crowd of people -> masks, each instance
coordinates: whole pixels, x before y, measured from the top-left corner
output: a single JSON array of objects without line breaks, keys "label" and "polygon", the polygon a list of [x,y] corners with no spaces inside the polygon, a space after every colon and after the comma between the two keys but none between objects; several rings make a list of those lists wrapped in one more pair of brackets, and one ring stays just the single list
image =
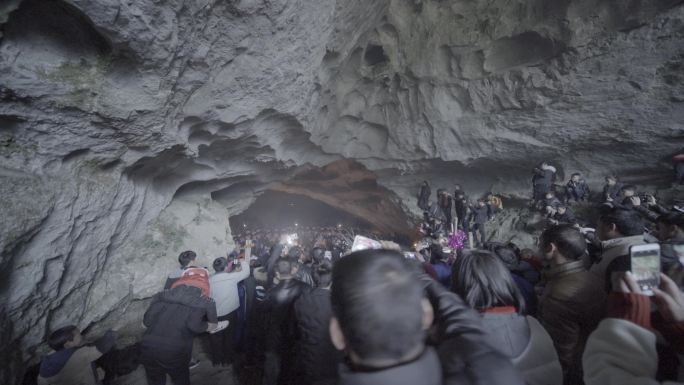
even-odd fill
[{"label": "crowd of people", "polygon": [[[198,364],[193,357],[193,340],[198,337],[207,342],[212,365],[233,365],[237,371],[248,372],[253,383],[266,385],[307,384],[425,384],[586,385],[682,383],[684,375],[684,257],[684,210],[675,202],[668,207],[609,175],[601,194],[593,194],[580,174],[573,174],[564,186],[556,186],[554,166],[543,164],[534,170],[531,208],[545,217],[546,225],[536,245],[520,245],[488,239],[487,225],[504,210],[502,197],[490,193],[472,202],[460,185],[452,194],[441,188],[432,204],[429,181],[421,185],[417,201],[425,216],[415,243],[381,242],[378,248],[354,250],[359,234],[378,241],[383,236],[340,226],[329,228],[295,227],[287,229],[246,231],[234,237],[238,249],[213,261],[188,250],[179,254],[179,265],[152,299],[143,319],[145,330],[139,344],[139,359],[150,385],[165,384],[168,376],[177,385],[190,384],[190,369]],[[79,330],[73,325],[51,332],[48,342],[54,352],[44,358],[40,368],[39,384],[97,384],[92,362],[111,351],[117,336],[110,331],[93,345],[83,344]],[[657,283],[648,289],[632,271],[633,245],[659,244]],[[574,205],[589,207],[598,219],[594,224],[572,213]]]}]

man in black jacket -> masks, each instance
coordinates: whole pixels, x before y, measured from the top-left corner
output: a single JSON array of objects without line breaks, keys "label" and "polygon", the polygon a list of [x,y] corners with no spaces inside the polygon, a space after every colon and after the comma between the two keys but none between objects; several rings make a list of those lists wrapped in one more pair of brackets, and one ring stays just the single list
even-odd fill
[{"label": "man in black jacket", "polygon": [[[485,226],[487,222],[491,219],[491,210],[483,199],[479,199],[477,205],[471,209],[471,221],[475,223],[472,227],[474,241],[476,245],[484,245],[486,241],[486,230]],[[478,241],[478,232],[481,238]]]},{"label": "man in black jacket", "polygon": [[294,302],[299,298],[301,294],[310,289],[311,287],[295,278],[297,261],[286,257],[278,259],[275,265],[275,285],[268,291],[263,307],[266,318],[264,375],[262,385],[289,384],[296,383],[295,357],[296,319],[294,313]]},{"label": "man in black jacket", "polygon": [[167,373],[175,385],[189,385],[189,364],[191,357],[194,338],[197,334],[227,326],[224,320],[218,325],[206,322],[207,310],[211,305],[216,306],[210,298],[202,296],[200,288],[185,285],[181,285],[172,289],[156,294],[144,316],[143,323],[147,329],[144,334],[140,345],[141,353],[141,362],[145,368],[147,379],[149,385],[165,385]]},{"label": "man in black jacket", "polygon": [[418,195],[418,199],[417,203],[418,207],[422,210],[427,210],[429,207],[429,201],[431,193],[430,185],[427,181],[423,181],[423,183],[421,186],[420,191]]},{"label": "man in black jacket", "polygon": [[465,193],[461,192],[455,195],[454,204],[457,217],[457,228],[462,230],[467,233],[469,232],[468,219],[468,200]]},{"label": "man in black jacket", "polygon": [[295,301],[294,306],[297,323],[297,366],[299,383],[303,385],[316,384],[334,384],[337,377],[337,366],[342,360],[341,354],[336,350],[330,338],[329,325],[332,314],[330,296],[332,265],[329,261],[324,261],[315,267],[313,274],[317,287],[304,293]]},{"label": "man in black jacket", "polygon": [[[346,351],[347,363],[340,366],[338,385],[390,385],[493,384],[520,385],[523,381],[508,359],[486,343],[477,313],[471,309],[455,294],[447,291],[439,283],[420,273],[399,253],[386,250],[365,250],[346,256],[337,263],[334,270],[331,297],[333,312],[330,327],[332,341],[339,350]],[[435,319],[439,343],[436,348],[426,347],[426,332],[433,324]]]},{"label": "man in black jacket", "polygon": [[577,173],[573,173],[571,178],[566,185],[566,202],[573,200],[577,202],[588,200],[590,191],[588,186],[584,179],[581,179],[581,174]]}]

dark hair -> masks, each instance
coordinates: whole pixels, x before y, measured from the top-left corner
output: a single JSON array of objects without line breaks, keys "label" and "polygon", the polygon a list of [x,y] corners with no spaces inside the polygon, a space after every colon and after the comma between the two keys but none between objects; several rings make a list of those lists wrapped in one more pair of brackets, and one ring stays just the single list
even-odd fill
[{"label": "dark hair", "polygon": [[624,236],[634,236],[643,234],[644,230],[644,223],[642,218],[637,211],[633,210],[618,208],[607,210],[600,216],[599,221],[606,225],[615,224],[618,232]]},{"label": "dark hair", "polygon": [[185,251],[179,254],[178,260],[181,266],[183,267],[187,267],[191,262],[195,260],[197,256],[195,252],[193,251]]},{"label": "dark hair", "polygon": [[669,212],[669,213],[661,215],[657,218],[656,222],[664,224],[670,226],[675,226],[683,230],[684,230],[684,213],[674,212]]},{"label": "dark hair", "polygon": [[325,260],[324,259],[325,251],[323,248],[318,247],[315,247],[311,250],[310,254],[311,258],[314,262],[315,263],[320,263]]},{"label": "dark hair", "polygon": [[539,241],[540,248],[543,250],[547,250],[551,243],[555,244],[558,251],[562,256],[568,259],[577,260],[585,254],[587,247],[586,240],[579,230],[571,225],[557,225],[546,229],[542,234]]},{"label": "dark hair", "polygon": [[213,267],[216,272],[223,272],[225,271],[228,264],[227,259],[223,257],[218,257],[220,258],[216,258],[213,262]]},{"label": "dark hair", "polygon": [[402,358],[424,342],[425,334],[422,327],[423,310],[422,305],[423,289],[410,262],[397,252],[388,250],[363,250],[351,254],[339,260],[333,269],[331,299],[333,313],[338,320],[346,341],[352,351],[363,360],[396,360]]},{"label": "dark hair", "polygon": [[332,271],[333,269],[331,261],[323,260],[321,263],[317,264],[313,270],[312,276],[315,283],[317,287],[327,287],[331,283],[332,279]]},{"label": "dark hair", "polygon": [[477,250],[464,253],[462,257],[457,259],[453,267],[452,280],[452,291],[458,294],[474,309],[481,310],[499,306],[514,306],[520,315],[524,312],[525,305],[524,300],[510,273],[499,258],[487,251]]},{"label": "dark hair", "polygon": [[493,252],[503,263],[507,269],[512,270],[517,269],[519,262],[519,257],[517,253],[511,248],[507,246],[499,245],[494,248]]},{"label": "dark hair", "polygon": [[579,173],[574,173],[571,175],[571,179],[572,178],[576,176],[581,177],[581,174]]},{"label": "dark hair", "polygon": [[276,261],[275,268],[275,272],[279,273],[281,275],[288,275],[292,274],[292,271],[296,263],[292,258],[286,257],[281,257]]},{"label": "dark hair", "polygon": [[298,259],[301,257],[303,253],[301,248],[297,246],[296,246],[289,248],[287,255],[290,258],[294,259]]},{"label": "dark hair", "polygon": [[66,343],[72,341],[78,332],[77,326],[73,325],[69,325],[56,330],[50,334],[48,340],[48,344],[53,350],[58,351],[63,350]]}]

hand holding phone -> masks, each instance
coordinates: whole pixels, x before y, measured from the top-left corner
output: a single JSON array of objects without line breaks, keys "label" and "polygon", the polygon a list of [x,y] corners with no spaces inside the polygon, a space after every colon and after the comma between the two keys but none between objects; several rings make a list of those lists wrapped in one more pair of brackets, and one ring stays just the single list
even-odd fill
[{"label": "hand holding phone", "polygon": [[651,244],[639,245],[634,245],[630,247],[630,251],[631,271],[638,286],[643,294],[651,296],[654,294],[653,289],[658,287],[660,283],[660,269],[661,265],[660,256],[660,245],[656,243]]}]

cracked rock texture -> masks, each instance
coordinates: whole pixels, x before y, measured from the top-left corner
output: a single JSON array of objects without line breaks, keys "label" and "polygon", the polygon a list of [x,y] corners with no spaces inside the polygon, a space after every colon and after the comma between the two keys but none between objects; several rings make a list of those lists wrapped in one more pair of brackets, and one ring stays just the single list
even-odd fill
[{"label": "cracked rock texture", "polygon": [[[10,0],[0,3],[0,188],[3,223],[0,235],[0,306],[2,383],[17,383],[25,367],[47,350],[42,343],[48,330],[72,322],[95,333],[112,326],[134,335],[139,332],[140,313],[183,249],[194,249],[208,260],[232,247],[228,217],[246,209],[261,192],[273,187],[317,195],[316,181],[288,180],[302,171],[350,158],[374,172],[394,203],[408,213],[417,211],[413,197],[422,178],[450,188],[457,180],[473,193],[491,190],[526,195],[532,165],[543,160],[552,161],[563,175],[579,170],[594,184],[608,171],[651,184],[667,178],[667,158],[684,143],[684,11],[681,0],[556,0],[198,0],[194,1]],[[337,207],[360,214],[372,212],[373,204],[341,195]]]}]

